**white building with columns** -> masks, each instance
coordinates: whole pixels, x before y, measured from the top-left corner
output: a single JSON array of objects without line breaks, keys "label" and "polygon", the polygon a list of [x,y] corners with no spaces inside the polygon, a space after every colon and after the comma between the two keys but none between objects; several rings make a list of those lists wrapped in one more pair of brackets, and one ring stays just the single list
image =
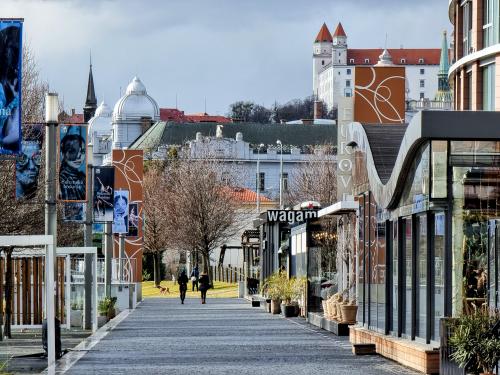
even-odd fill
[{"label": "white building with columns", "polygon": [[[326,24],[322,26],[313,44],[313,93],[331,109],[338,106],[339,97],[351,97],[354,91],[355,67],[375,65],[384,49],[356,49],[348,48],[347,36],[340,22],[332,35]],[[401,48],[397,49],[388,49],[394,64],[404,66],[406,73],[406,101],[428,99],[433,100],[438,90],[438,75],[440,59],[440,49],[414,49]]]}]

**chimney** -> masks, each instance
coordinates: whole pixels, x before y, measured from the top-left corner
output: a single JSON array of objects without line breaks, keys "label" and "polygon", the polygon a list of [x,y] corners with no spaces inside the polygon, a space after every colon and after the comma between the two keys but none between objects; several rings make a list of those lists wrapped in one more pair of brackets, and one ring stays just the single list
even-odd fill
[{"label": "chimney", "polygon": [[323,104],[321,100],[317,99],[315,99],[314,104],[313,111],[314,109],[314,116],[313,114],[314,119],[319,119],[323,118]]}]

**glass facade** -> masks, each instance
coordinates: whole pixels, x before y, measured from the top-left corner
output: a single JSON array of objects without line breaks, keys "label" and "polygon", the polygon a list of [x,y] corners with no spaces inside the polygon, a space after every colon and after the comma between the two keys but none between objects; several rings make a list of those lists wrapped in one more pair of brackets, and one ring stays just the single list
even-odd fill
[{"label": "glass facade", "polygon": [[[499,244],[500,222],[500,142],[448,141],[439,141],[424,142],[407,170],[398,203],[389,210],[378,207],[373,195],[367,192],[358,196],[360,204],[358,235],[358,320],[372,330],[423,342],[439,342],[439,324],[442,317],[470,311],[486,304],[499,306],[497,294],[500,256]],[[359,154],[357,158],[364,165],[355,167],[360,177],[366,162]],[[445,258],[450,260],[448,267]]]},{"label": "glass facade", "polygon": [[495,111],[495,64],[490,64],[482,67],[483,75],[483,110],[488,111]]}]

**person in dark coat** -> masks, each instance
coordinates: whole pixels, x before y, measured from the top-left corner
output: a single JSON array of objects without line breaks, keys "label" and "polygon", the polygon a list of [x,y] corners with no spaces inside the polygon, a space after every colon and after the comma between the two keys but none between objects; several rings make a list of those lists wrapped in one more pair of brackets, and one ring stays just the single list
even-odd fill
[{"label": "person in dark coat", "polygon": [[186,295],[188,280],[188,278],[185,270],[183,270],[179,276],[177,281],[178,281],[180,293],[181,303],[184,304],[185,297]]},{"label": "person in dark coat", "polygon": [[206,303],[206,297],[207,291],[210,287],[210,280],[208,275],[204,272],[200,275],[199,282],[199,287],[201,294],[202,305]]}]

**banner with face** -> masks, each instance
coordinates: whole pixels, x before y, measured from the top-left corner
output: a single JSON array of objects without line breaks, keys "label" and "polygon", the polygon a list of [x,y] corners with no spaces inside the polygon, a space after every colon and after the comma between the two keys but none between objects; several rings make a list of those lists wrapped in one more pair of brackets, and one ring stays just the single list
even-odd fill
[{"label": "banner with face", "polygon": [[86,149],[87,125],[60,125],[60,136],[59,153],[60,157],[59,174],[59,199],[63,201],[86,201],[86,172],[87,168]]},{"label": "banner with face", "polygon": [[114,218],[112,228],[112,232],[118,234],[122,233],[127,234],[128,232],[128,224],[129,202],[129,192],[125,190],[121,190],[117,191],[115,189],[114,194]]},{"label": "banner with face", "polygon": [[38,188],[38,182],[42,156],[41,152],[43,140],[43,129],[42,125],[28,125],[24,130],[24,134],[25,138],[22,143],[22,150],[16,158],[16,176],[15,195],[17,200],[27,200],[32,199],[36,195]]},{"label": "banner with face", "polygon": [[17,20],[12,20],[4,19],[0,21],[0,154],[14,155],[20,153],[22,147],[21,110],[21,90],[22,58],[22,22]]}]

